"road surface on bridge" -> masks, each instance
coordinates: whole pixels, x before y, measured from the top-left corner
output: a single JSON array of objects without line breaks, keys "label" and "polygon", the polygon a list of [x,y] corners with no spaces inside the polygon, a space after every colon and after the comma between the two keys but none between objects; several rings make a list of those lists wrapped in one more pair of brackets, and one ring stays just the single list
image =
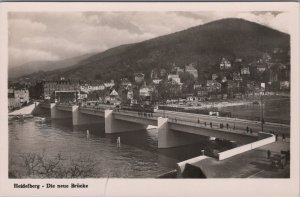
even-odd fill
[{"label": "road surface on bridge", "polygon": [[[157,116],[167,117],[170,119],[174,119],[176,118],[177,120],[193,122],[198,124],[198,120],[199,120],[199,124],[203,124],[206,123],[209,127],[209,125],[211,121],[213,125],[220,125],[220,123],[223,123],[225,129],[227,122],[231,130],[235,125],[235,129],[240,130],[242,130],[246,132],[246,128],[247,126],[253,130],[253,132],[257,132],[261,131],[261,122],[259,121],[254,121],[241,119],[222,117],[212,116],[200,114],[187,113],[183,112],[169,111],[159,110],[154,114]],[[285,135],[289,135],[290,133],[290,126],[288,125],[275,123],[265,122],[264,127],[264,132],[268,132],[273,131],[276,133],[280,134],[284,133]]]}]

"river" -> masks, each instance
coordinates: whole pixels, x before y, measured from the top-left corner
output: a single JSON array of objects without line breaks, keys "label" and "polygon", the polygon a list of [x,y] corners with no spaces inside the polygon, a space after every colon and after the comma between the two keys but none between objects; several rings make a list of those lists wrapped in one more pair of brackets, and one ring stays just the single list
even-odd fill
[{"label": "river", "polygon": [[[162,149],[157,148],[157,129],[135,131],[117,134],[105,134],[104,129],[104,123],[74,127],[71,124],[71,120],[65,120],[55,121],[47,117],[45,122],[37,121],[37,118],[27,119],[23,122],[16,120],[9,122],[9,168],[10,172],[22,173],[23,169],[21,156],[28,153],[44,153],[48,158],[52,158],[59,153],[68,158],[73,158],[81,156],[92,158],[96,164],[94,177],[109,177],[136,178],[153,178],[174,169],[177,162],[178,162],[201,155],[201,150],[206,148],[211,143],[207,138],[203,138],[203,141],[196,144],[174,148]],[[119,135],[121,138],[121,146],[119,149],[116,142]],[[26,176],[18,175],[16,177],[26,178]],[[89,130],[89,135],[85,134],[87,129]]]}]

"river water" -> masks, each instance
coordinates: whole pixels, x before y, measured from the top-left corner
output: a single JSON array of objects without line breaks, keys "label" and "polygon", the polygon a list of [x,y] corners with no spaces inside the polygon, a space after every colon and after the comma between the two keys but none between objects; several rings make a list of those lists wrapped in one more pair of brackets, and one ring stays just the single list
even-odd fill
[{"label": "river water", "polygon": [[[177,162],[201,155],[201,150],[209,146],[211,142],[206,138],[197,144],[165,149],[157,149],[157,129],[135,131],[117,134],[105,134],[104,129],[104,123],[89,125],[85,125],[78,127],[73,127],[70,120],[67,119],[58,121],[54,121],[47,118],[45,122],[37,121],[37,117],[32,119],[27,119],[23,122],[16,120],[9,122],[9,171],[20,173],[23,169],[21,156],[28,153],[44,153],[48,158],[52,158],[59,153],[68,158],[73,158],[81,156],[92,158],[95,162],[95,177],[108,177],[153,178],[174,169]],[[119,149],[116,142],[119,135],[121,138],[121,146]],[[85,134],[87,129],[89,130],[89,135]]]}]

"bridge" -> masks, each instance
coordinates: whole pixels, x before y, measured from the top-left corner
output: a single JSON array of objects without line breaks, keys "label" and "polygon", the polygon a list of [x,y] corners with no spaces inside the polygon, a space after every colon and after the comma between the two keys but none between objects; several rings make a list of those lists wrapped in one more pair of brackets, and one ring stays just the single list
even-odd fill
[{"label": "bridge", "polygon": [[[99,122],[102,117],[105,121],[105,133],[112,133],[125,132],[144,129],[149,125],[157,126],[158,132],[158,148],[166,148],[179,146],[197,142],[198,140],[197,136],[203,136],[227,139],[228,140],[235,141],[240,144],[245,144],[253,142],[260,138],[261,127],[260,122],[233,118],[219,117],[204,115],[170,111],[165,111],[159,110],[154,113],[139,112],[123,110],[115,108],[111,105],[81,106],[70,104],[57,104],[53,103],[49,104],[41,103],[38,107],[48,110],[50,109],[52,119],[56,119],[71,118],[73,125],[89,124]],[[272,123],[268,122],[264,124],[264,131],[278,131],[289,134],[290,126],[288,125]]]}]

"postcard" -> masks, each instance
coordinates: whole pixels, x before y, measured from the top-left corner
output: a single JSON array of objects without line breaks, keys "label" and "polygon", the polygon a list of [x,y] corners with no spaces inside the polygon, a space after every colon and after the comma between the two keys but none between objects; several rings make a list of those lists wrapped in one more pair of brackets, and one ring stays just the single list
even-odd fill
[{"label": "postcard", "polygon": [[0,196],[163,196],[299,196],[299,2],[87,2],[35,2],[0,3],[1,47],[0,51],[1,73],[1,130]]}]

